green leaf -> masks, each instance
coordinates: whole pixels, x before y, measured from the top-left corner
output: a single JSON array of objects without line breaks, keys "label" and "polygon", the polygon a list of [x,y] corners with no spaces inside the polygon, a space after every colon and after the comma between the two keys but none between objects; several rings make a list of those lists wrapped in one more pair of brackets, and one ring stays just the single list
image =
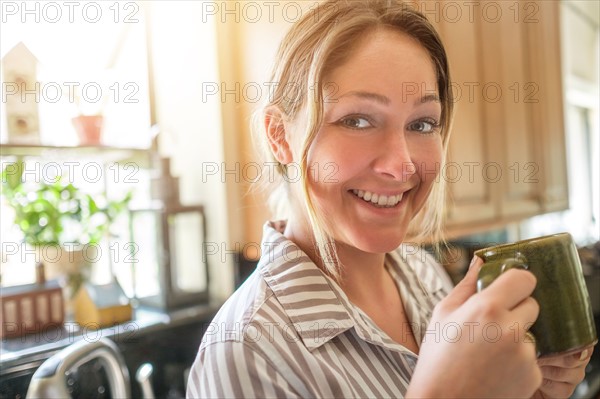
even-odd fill
[{"label": "green leaf", "polygon": [[2,172],[2,185],[4,190],[7,195],[13,192],[18,189],[21,185],[21,181],[24,168],[24,162],[20,160],[19,161],[10,163],[6,165]]},{"label": "green leaf", "polygon": [[[104,197],[92,195],[83,192],[72,184],[66,184],[59,179],[55,182],[48,184],[44,182],[24,187],[21,181],[23,164],[21,161],[10,169],[7,165],[2,172],[2,193],[6,198],[8,203],[15,211],[15,224],[22,230],[26,242],[36,245],[51,244],[61,244],[65,235],[64,226],[77,224],[82,231],[78,239],[81,244],[98,243],[108,232],[111,222],[127,209],[128,204],[133,196],[131,190],[120,201],[105,201]],[[106,207],[100,207],[97,203],[106,203]]]}]

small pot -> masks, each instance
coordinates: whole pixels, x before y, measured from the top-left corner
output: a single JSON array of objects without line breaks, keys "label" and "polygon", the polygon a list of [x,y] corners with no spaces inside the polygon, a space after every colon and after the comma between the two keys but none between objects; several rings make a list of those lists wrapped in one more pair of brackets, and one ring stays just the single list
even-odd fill
[{"label": "small pot", "polygon": [[80,115],[71,119],[78,136],[80,144],[85,145],[97,145],[101,144],[101,137],[103,125],[103,115]]}]

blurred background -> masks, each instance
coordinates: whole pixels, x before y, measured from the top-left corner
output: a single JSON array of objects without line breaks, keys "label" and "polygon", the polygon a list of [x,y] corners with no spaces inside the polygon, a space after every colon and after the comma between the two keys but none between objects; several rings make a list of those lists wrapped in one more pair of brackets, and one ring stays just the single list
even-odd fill
[{"label": "blurred background", "polygon": [[[93,2],[1,1],[0,43],[2,94],[0,125],[2,184],[0,235],[3,333],[1,398],[25,394],[35,370],[44,360],[85,335],[92,322],[98,337],[109,337],[119,344],[131,376],[148,361],[154,368],[150,384],[158,396],[182,397],[187,368],[214,312],[252,270],[259,256],[262,226],[269,217],[265,194],[250,189],[260,172],[270,173],[270,166],[258,158],[249,128],[251,114],[266,98],[276,82],[269,82],[269,70],[279,41],[294,22],[319,3],[315,1],[133,1]],[[445,42],[451,64],[456,111],[448,162],[439,175],[449,183],[445,215],[449,250],[441,259],[455,282],[461,278],[475,249],[493,244],[566,231],[572,234],[578,246],[596,315],[600,314],[600,241],[599,44],[600,9],[598,1],[411,1],[433,22]],[[71,383],[73,395],[104,397],[109,394],[102,377],[90,387]],[[596,385],[587,382],[575,394],[591,398],[600,391],[597,364],[589,372]],[[49,299],[53,289],[60,290],[60,305]],[[141,395],[143,384],[133,383],[131,393]]]}]

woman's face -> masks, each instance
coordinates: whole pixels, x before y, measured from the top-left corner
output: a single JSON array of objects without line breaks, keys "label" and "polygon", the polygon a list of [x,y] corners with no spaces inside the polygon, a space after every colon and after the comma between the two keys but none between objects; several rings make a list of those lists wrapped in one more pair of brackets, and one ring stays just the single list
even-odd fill
[{"label": "woman's face", "polygon": [[418,42],[406,35],[390,30],[379,30],[368,36],[353,52],[347,61],[326,76],[325,82],[329,90],[325,98],[323,123],[308,152],[309,188],[318,212],[328,221],[327,231],[338,244],[346,244],[366,252],[381,253],[395,249],[403,241],[409,223],[425,203],[439,169],[442,158],[442,142],[439,128],[441,107],[438,97],[434,66],[427,52]]}]

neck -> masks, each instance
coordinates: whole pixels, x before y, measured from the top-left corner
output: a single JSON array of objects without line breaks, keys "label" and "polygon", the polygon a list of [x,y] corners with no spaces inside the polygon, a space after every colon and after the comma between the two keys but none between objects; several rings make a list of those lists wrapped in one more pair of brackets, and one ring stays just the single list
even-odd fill
[{"label": "neck", "polygon": [[[385,258],[385,254],[364,252],[356,248],[343,244],[336,245],[342,266],[340,285],[344,291],[353,302],[357,304],[368,302],[379,297],[381,295],[388,295],[390,287],[394,289],[393,293],[395,293],[395,286],[390,285],[391,278],[384,265]],[[373,293],[380,293],[374,296]]]},{"label": "neck", "polygon": [[[337,254],[341,265],[340,270],[340,278],[338,283],[351,300],[357,304],[375,298],[373,293],[377,292],[385,296],[392,287],[395,293],[395,286],[390,284],[391,278],[384,266],[385,254],[381,253],[368,253],[347,244],[336,242]],[[308,223],[296,223],[290,218],[283,234],[301,248],[320,269],[329,274],[315,248],[314,240],[312,232],[308,231]]]}]

